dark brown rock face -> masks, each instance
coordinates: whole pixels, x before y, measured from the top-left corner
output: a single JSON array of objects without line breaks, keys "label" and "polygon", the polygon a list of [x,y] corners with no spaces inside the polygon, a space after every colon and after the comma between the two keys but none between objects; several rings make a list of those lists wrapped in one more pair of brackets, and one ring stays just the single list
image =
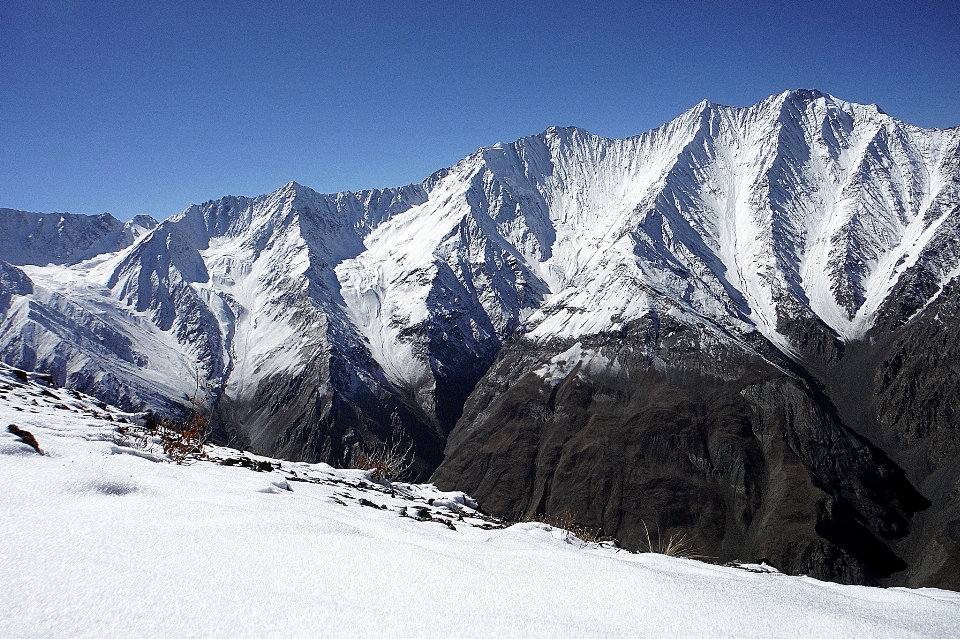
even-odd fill
[{"label": "dark brown rock face", "polygon": [[[956,587],[957,516],[957,434],[951,416],[955,400],[945,391],[957,378],[957,332],[948,336],[914,321],[881,346],[856,348],[849,358],[828,337],[818,339],[809,368],[790,362],[768,345],[730,343],[705,330],[660,318],[641,322],[617,335],[538,345],[522,338],[508,344],[467,402],[464,413],[448,441],[446,456],[433,478],[440,487],[469,491],[491,513],[510,518],[573,514],[576,523],[619,539],[626,548],[644,548],[648,528],[654,539],[686,534],[699,554],[723,561],[764,559],[786,572],[849,583],[890,584],[909,583]],[[917,340],[925,344],[946,339],[923,361],[908,355]],[[926,371],[922,376],[901,362],[898,355]],[[826,334],[818,329],[797,326],[795,333]],[[877,348],[885,348],[886,356],[874,356]]]},{"label": "dark brown rock face", "polygon": [[[911,482],[933,504],[911,522],[911,534],[896,544],[896,550],[910,566],[893,582],[914,586],[927,585],[960,590],[960,332],[957,319],[960,315],[960,288],[955,281],[947,285],[939,297],[916,315],[892,331],[879,327],[870,333],[866,344],[861,344],[830,377],[829,388],[848,421],[858,425],[902,467]],[[860,379],[857,384],[844,384],[844,379]]]}]

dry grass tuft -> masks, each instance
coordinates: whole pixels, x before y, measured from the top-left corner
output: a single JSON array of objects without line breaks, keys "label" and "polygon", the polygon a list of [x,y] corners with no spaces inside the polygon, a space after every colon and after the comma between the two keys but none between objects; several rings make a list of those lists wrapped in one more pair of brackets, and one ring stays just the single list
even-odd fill
[{"label": "dry grass tuft", "polygon": [[656,543],[653,542],[649,529],[644,521],[642,522],[645,532],[645,538],[646,548],[639,551],[666,555],[668,556],[702,560],[712,558],[698,553],[698,549],[693,544],[687,533],[679,534],[672,534],[665,540],[661,534],[658,526]]},{"label": "dry grass tuft", "polygon": [[587,527],[577,523],[577,513],[567,509],[561,513],[549,516],[542,514],[525,518],[522,520],[528,522],[533,521],[547,524],[554,527],[566,530],[585,543],[592,543],[615,542],[613,538],[605,536],[600,534],[600,530]]}]

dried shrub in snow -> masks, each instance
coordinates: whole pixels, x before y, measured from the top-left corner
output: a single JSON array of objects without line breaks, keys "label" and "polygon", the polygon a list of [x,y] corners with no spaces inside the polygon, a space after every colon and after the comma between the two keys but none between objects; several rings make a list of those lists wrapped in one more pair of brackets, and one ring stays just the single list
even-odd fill
[{"label": "dried shrub in snow", "polygon": [[155,444],[159,444],[164,454],[172,461],[180,465],[194,459],[204,459],[206,455],[204,448],[211,432],[210,417],[197,410],[187,419],[179,421],[164,417],[158,420],[148,417],[141,433],[129,432],[125,433],[137,449],[149,450]]},{"label": "dried shrub in snow", "polygon": [[204,447],[210,434],[210,417],[199,413],[194,413],[190,419],[181,423],[163,420],[158,431],[164,452],[175,463],[181,464],[191,459],[201,459],[205,457]]},{"label": "dried shrub in snow", "polygon": [[178,464],[183,464],[190,460],[207,458],[204,447],[208,440],[211,432],[211,421],[210,417],[203,408],[201,376],[199,370],[196,373],[196,390],[193,396],[188,399],[193,409],[187,418],[181,421],[176,421],[166,418],[161,419],[156,425],[154,434],[159,437],[161,447],[170,460]]},{"label": "dried shrub in snow", "polygon": [[362,451],[357,454],[353,461],[354,468],[372,471],[371,478],[375,481],[391,481],[403,479],[412,466],[414,458],[413,449],[413,441],[407,438],[402,430],[401,423],[397,414],[393,413],[391,420],[391,438],[369,451]]}]

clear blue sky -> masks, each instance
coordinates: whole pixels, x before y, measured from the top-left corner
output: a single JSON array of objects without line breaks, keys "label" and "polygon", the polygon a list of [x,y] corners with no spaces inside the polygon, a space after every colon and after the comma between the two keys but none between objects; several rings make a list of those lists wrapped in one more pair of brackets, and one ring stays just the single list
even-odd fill
[{"label": "clear blue sky", "polygon": [[786,2],[656,1],[644,2],[500,2],[496,1],[392,2],[265,2],[37,0],[1,0],[0,5],[0,207],[93,214],[108,211],[123,220],[141,212],[163,219],[192,204],[228,194],[259,195],[294,180],[323,192],[401,185],[418,181],[483,146],[539,132],[551,125],[576,125],[609,137],[635,135],[669,120],[704,98],[724,104],[747,105],[789,88],[817,88],[847,100],[878,104],[894,117],[925,127],[960,126],[960,2],[948,2]]}]

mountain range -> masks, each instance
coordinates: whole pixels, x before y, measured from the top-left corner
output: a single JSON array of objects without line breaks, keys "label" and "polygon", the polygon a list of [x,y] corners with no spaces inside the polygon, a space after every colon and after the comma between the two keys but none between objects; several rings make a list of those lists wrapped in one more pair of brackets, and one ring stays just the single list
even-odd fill
[{"label": "mountain range", "polygon": [[635,548],[651,530],[663,536],[686,534],[703,555],[721,561],[764,561],[783,571],[850,583],[960,588],[960,231],[960,129],[923,129],[898,121],[875,106],[846,102],[814,90],[795,90],[744,108],[702,102],[670,122],[636,137],[612,141],[571,126],[485,148],[414,186],[324,195],[293,182],[258,198],[228,197],[193,206],[163,222],[0,210],[0,358],[10,366],[47,373],[59,383],[126,410],[208,411],[220,441],[262,454],[347,467],[358,454],[397,440],[413,442],[416,476],[473,495],[485,510],[510,520],[560,515]]}]

